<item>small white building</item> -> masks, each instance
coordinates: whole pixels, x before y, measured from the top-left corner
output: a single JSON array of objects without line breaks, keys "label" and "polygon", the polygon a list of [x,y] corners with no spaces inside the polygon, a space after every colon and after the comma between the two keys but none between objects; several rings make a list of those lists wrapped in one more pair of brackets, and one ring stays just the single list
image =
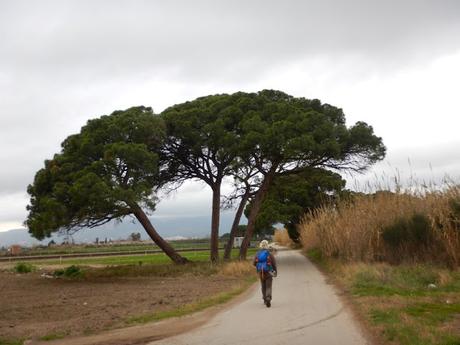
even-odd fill
[{"label": "small white building", "polygon": [[233,248],[240,248],[242,244],[244,237],[235,237],[233,243]]}]

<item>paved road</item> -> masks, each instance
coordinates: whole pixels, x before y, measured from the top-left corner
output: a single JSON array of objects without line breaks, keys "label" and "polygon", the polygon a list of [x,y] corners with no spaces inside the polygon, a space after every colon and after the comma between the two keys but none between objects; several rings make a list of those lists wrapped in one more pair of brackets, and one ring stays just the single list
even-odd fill
[{"label": "paved road", "polygon": [[277,256],[279,276],[273,281],[273,299],[271,308],[266,308],[262,300],[260,290],[254,290],[250,297],[242,302],[217,315],[203,326],[192,331],[173,337],[149,343],[152,345],[166,344],[171,345],[241,345],[245,344],[258,345],[286,344],[291,345],[304,344],[324,345],[322,344],[359,345],[368,344],[359,329],[331,286],[326,284],[324,276],[304,257],[296,251],[280,251]]}]

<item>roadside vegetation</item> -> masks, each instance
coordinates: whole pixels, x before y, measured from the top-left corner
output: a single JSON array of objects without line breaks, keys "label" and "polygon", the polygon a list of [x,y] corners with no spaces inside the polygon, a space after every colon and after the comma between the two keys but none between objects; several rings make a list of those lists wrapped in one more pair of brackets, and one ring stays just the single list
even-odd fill
[{"label": "roadside vegetation", "polygon": [[23,345],[24,341],[23,339],[14,339],[0,338],[0,345]]},{"label": "roadside vegetation", "polygon": [[274,232],[274,234],[273,241],[282,246],[289,247],[293,245],[293,242],[289,235],[287,230],[285,229],[276,229]]},{"label": "roadside vegetation", "polygon": [[423,345],[439,344],[446,345],[460,344],[460,188],[454,184],[443,188],[426,189],[421,187],[408,190],[382,191],[372,194],[359,194],[339,201],[333,205],[322,207],[306,215],[300,226],[301,241],[309,257],[318,264],[348,293],[362,319],[384,344]]},{"label": "roadside vegetation", "polygon": [[186,274],[197,276],[203,276],[220,275],[237,277],[251,275],[253,267],[248,264],[248,262],[240,262],[240,261],[217,264],[210,264],[205,259],[201,262],[195,262],[185,266],[174,265],[169,262],[161,265],[134,265],[110,266],[103,269],[91,268],[83,268],[84,276],[88,279],[92,279],[108,277],[150,276],[163,277],[177,277]]},{"label": "roadside vegetation", "polygon": [[79,279],[96,281],[101,278],[112,278],[152,276],[155,277],[178,277],[185,274],[196,276],[224,275],[237,277],[247,275],[251,275],[253,268],[248,262],[236,261],[218,264],[209,264],[208,259],[191,263],[187,265],[175,265],[168,261],[162,264],[142,264],[142,262],[135,264],[127,264],[102,267],[79,266],[73,265],[67,266],[50,272],[56,278]]},{"label": "roadside vegetation", "polygon": [[322,257],[319,250],[310,250],[306,253],[314,261],[329,275],[333,277],[334,282],[347,293],[361,319],[372,333],[384,344],[419,345],[460,345],[460,271],[427,264],[408,264],[392,265],[384,263],[343,262],[337,259]]},{"label": "roadside vegetation", "polygon": [[29,263],[18,262],[14,267],[14,271],[17,273],[23,274],[24,273],[28,273],[32,272],[36,270],[36,267]]},{"label": "roadside vegetation", "polygon": [[407,192],[380,191],[373,194],[359,194],[342,200],[332,206],[323,206],[306,215],[301,225],[302,230],[302,242],[305,248],[318,247],[325,256],[337,258],[348,261],[383,261],[391,263],[412,262],[433,262],[455,268],[460,265],[460,186],[453,185],[442,190]]}]

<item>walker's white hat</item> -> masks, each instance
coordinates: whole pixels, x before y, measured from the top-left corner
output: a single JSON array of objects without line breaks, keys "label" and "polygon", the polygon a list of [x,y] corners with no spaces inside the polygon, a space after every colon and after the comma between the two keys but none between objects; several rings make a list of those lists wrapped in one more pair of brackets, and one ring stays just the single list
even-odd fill
[{"label": "walker's white hat", "polygon": [[259,245],[260,248],[267,249],[269,248],[269,245],[267,240],[262,240]]}]

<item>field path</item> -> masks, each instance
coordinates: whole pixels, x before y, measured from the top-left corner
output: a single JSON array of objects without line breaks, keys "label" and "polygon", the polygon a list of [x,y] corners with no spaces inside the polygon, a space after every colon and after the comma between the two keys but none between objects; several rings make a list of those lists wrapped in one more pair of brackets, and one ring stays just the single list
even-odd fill
[{"label": "field path", "polygon": [[302,255],[296,251],[280,251],[277,256],[279,276],[273,281],[273,299],[271,308],[266,308],[262,300],[259,288],[253,290],[247,299],[218,314],[203,325],[191,331],[179,335],[148,343],[152,345],[159,345],[163,344],[174,345],[236,345],[249,344],[254,345],[281,344],[298,345],[311,344],[320,345],[324,344],[359,345],[369,344],[345,306],[340,300],[332,286],[327,284],[323,275]]}]

